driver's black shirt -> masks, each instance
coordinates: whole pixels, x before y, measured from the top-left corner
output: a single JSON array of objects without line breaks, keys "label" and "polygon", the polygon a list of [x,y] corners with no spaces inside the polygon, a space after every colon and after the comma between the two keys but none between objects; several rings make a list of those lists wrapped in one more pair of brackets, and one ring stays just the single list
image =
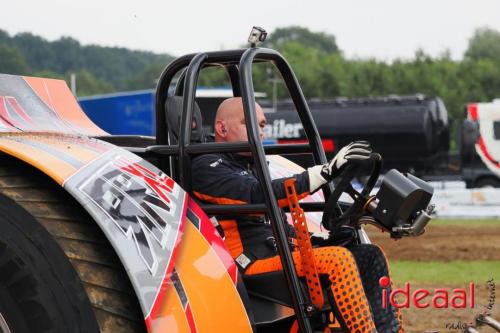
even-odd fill
[{"label": "driver's black shirt", "polygon": [[[253,170],[253,158],[234,154],[220,154],[207,154],[198,156],[192,160],[192,187],[194,195],[200,200],[214,204],[256,204],[265,202],[263,189]],[[226,244],[233,258],[236,258],[243,253],[252,260],[264,258],[276,255],[276,251],[272,229],[264,215],[242,215],[235,212],[234,216],[221,216],[217,218],[224,232]],[[296,182],[296,191],[300,199],[309,193],[309,174],[305,171],[300,174],[294,175]],[[272,186],[280,207],[286,206],[287,202],[284,184],[285,178],[272,180]],[[287,224],[288,235],[292,238],[293,228]]]}]

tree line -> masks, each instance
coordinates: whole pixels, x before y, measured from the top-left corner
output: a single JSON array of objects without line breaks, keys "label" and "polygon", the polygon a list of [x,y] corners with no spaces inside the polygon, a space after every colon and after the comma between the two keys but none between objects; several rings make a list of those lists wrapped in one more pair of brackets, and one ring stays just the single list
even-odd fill
[{"label": "tree line", "polygon": [[[448,51],[436,57],[426,54],[424,50],[417,50],[412,59],[398,59],[388,62],[373,59],[350,59],[344,56],[333,35],[321,32],[314,32],[302,27],[293,26],[275,29],[263,46],[274,48],[281,52],[293,68],[307,98],[363,97],[394,94],[405,95],[419,93],[443,98],[452,117],[459,118],[464,116],[463,105],[472,101],[487,101],[500,96],[500,32],[487,28],[476,29],[461,60],[453,60]],[[54,41],[49,41],[30,33],[22,33],[11,36],[0,29],[0,72],[4,73],[62,78],[68,80],[70,73],[77,73],[77,92],[80,96],[118,91],[154,88],[162,69],[173,59],[172,55],[92,45],[82,45],[75,39],[64,37]],[[271,96],[276,73],[269,69],[257,66],[254,73],[257,89]],[[208,71],[200,77],[202,85],[222,86],[228,83],[222,72]],[[280,98],[287,98],[284,84],[277,84],[277,91]]]},{"label": "tree line", "polygon": [[[347,59],[336,45],[335,36],[326,34],[317,35],[299,26],[277,30],[266,42],[267,46],[278,49],[291,64],[307,98],[315,97],[328,98],[341,96],[346,97],[385,96],[392,94],[405,95],[420,93],[430,96],[440,96],[444,101],[451,117],[459,119],[464,117],[464,105],[469,102],[487,102],[500,97],[500,32],[487,28],[478,28],[469,40],[468,46],[461,60],[453,60],[447,50],[436,58],[426,54],[424,50],[416,50],[413,59],[396,59],[389,63],[374,59]],[[283,97],[285,93],[285,85],[279,85],[279,96]],[[271,83],[268,81],[266,93],[271,91]],[[267,74],[260,71],[261,78]]]},{"label": "tree line", "polygon": [[153,87],[156,83],[155,79],[166,65],[173,59],[172,55],[130,50],[125,48],[105,47],[94,45],[82,45],[75,39],[68,37],[63,37],[52,42],[30,33],[20,33],[10,37],[5,31],[0,30],[0,73],[58,78],[69,81],[72,73],[76,74],[77,80],[77,94],[81,96],[119,91],[140,89]]}]

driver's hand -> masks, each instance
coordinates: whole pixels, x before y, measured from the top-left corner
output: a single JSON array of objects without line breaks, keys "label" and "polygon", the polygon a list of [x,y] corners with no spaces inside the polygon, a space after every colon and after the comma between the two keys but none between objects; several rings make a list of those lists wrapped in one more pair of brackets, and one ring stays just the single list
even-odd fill
[{"label": "driver's hand", "polygon": [[370,158],[370,155],[372,151],[370,144],[366,141],[354,141],[340,150],[331,161],[323,165],[317,165],[308,169],[310,190],[311,193],[315,191],[323,185],[338,176],[349,163],[356,163],[364,161]]}]

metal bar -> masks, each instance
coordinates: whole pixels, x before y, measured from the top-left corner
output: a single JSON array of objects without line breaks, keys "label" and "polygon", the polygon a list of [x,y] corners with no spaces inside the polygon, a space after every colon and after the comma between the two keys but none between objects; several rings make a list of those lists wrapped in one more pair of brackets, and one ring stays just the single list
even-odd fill
[{"label": "metal bar", "polygon": [[[250,152],[251,150],[250,144],[246,142],[222,143],[214,143],[192,144],[186,148],[186,153],[193,154],[197,154],[219,152],[231,153],[244,152]],[[285,144],[281,145],[268,145],[264,146],[264,150],[266,154],[272,155],[279,154],[285,155],[310,153],[310,149],[308,144]]]},{"label": "metal bar", "polygon": [[[263,203],[264,204],[227,205],[219,205],[205,204],[199,205],[207,214],[212,215],[230,215],[253,214],[264,214],[268,212],[267,206]],[[314,212],[323,211],[326,202],[315,202],[313,203],[301,203],[301,208],[306,212]],[[289,209],[285,206],[284,210],[289,212]]]},{"label": "metal bar", "polygon": [[173,95],[176,96],[183,96],[183,93],[185,78],[187,68],[184,68],[178,78],[175,86]]},{"label": "metal bar", "polygon": [[[326,202],[301,202],[300,205],[302,209],[306,212],[321,212],[324,210]],[[284,210],[287,211],[287,209]]]},{"label": "metal bar", "polygon": [[186,148],[186,152],[190,154],[195,154],[216,153],[218,152],[223,153],[251,152],[250,144],[247,142],[210,142],[212,143],[193,144]]},{"label": "metal bar", "polygon": [[229,65],[225,67],[225,68],[229,76],[231,83],[233,94],[233,96],[238,97],[242,96],[241,95],[241,91],[239,83],[239,71],[237,66],[235,65]]},{"label": "metal bar", "polygon": [[[156,139],[156,145],[168,145],[168,125],[166,119],[166,108],[165,104],[169,93],[169,88],[175,76],[187,66],[191,60],[192,56],[186,56],[175,59],[165,68],[160,76],[156,89],[155,98]],[[165,159],[163,158],[159,159],[158,164],[159,168],[173,177],[175,176],[175,170],[173,161],[171,157]]]},{"label": "metal bar", "polygon": [[267,208],[265,204],[258,204],[236,205],[222,205],[202,204],[200,206],[205,213],[209,215],[230,215],[253,214],[264,214],[267,212]]},{"label": "metal bar", "polygon": [[[280,72],[287,87],[295,107],[302,122],[305,134],[308,139],[312,151],[315,164],[323,164],[327,162],[326,157],[318,131],[308,106],[306,100],[295,75],[285,59],[276,51],[274,50],[262,48],[263,49],[256,49],[258,54],[255,55],[254,59],[259,60],[265,60],[272,61]],[[333,185],[329,183],[323,187],[325,197],[327,200],[329,196],[333,191]]]},{"label": "metal bar", "polygon": [[[184,149],[185,154],[200,154],[221,152],[224,153],[251,152],[250,146],[247,142],[235,143],[217,143],[192,144],[188,145]],[[130,147],[121,147],[142,156],[146,156],[157,157],[166,155],[171,156],[179,155],[179,147],[176,145],[155,145],[144,148]],[[296,145],[292,144],[284,144],[282,145],[268,145],[264,146],[265,153],[269,155],[284,155],[303,154],[310,153],[310,149],[308,144],[300,144]]]},{"label": "metal bar", "polygon": [[272,145],[268,145],[264,146],[264,150],[266,154],[273,155],[282,155],[305,154],[311,154],[311,149],[309,144],[274,144]]},{"label": "metal bar", "polygon": [[165,103],[168,96],[168,90],[171,83],[176,74],[187,66],[195,55],[188,55],[176,59],[173,61],[165,68],[160,76],[156,89],[155,98],[155,107],[156,129],[156,143],[159,145],[163,145],[167,144],[167,135],[168,131],[165,110]]},{"label": "metal bar", "polygon": [[183,106],[179,137],[179,167],[177,171],[179,182],[182,188],[189,192],[191,191],[191,156],[186,152],[186,148],[190,145],[192,126],[192,120],[194,111],[196,90],[199,73],[203,64],[208,57],[205,53],[199,53],[192,58],[185,75],[183,102]]},{"label": "metal bar", "polygon": [[[264,149],[262,144],[257,126],[254,91],[252,73],[252,66],[254,58],[261,53],[270,53],[265,49],[250,48],[242,56],[240,62],[240,86],[242,89],[242,95],[245,119],[248,138],[252,149],[257,175],[262,184],[266,205],[269,210],[268,214],[270,218],[273,231],[276,241],[277,248],[281,259],[284,272],[299,326],[301,333],[311,333],[312,329],[305,310],[306,304],[303,297],[300,285],[287,239],[288,239],[285,229],[285,221],[283,221],[273,189],[271,185],[271,180],[267,166]],[[272,59],[278,58],[277,53],[274,53]]]},{"label": "metal bar", "polygon": [[496,320],[489,316],[485,316],[481,318],[481,322],[482,322],[491,327],[497,331],[500,332],[500,322],[496,321]]},{"label": "metal bar", "polygon": [[150,146],[145,148],[129,147],[120,147],[140,156],[145,157],[152,157],[171,156],[175,156],[179,154],[179,149],[177,145],[163,145],[159,146]]},{"label": "metal bar", "polygon": [[[199,53],[193,53],[177,58],[173,61],[165,68],[160,76],[156,89],[155,100],[156,128],[157,144],[167,144],[167,133],[165,111],[165,102],[168,95],[168,89],[173,79],[178,72],[188,66],[191,61]],[[218,64],[226,66],[238,66],[241,57],[246,50],[247,49],[237,49],[233,50],[228,50],[203,53],[207,56],[206,63],[214,64]],[[230,70],[231,80],[233,80],[238,71]],[[239,86],[233,88],[233,92],[239,92]],[[235,95],[239,96],[240,94]]]},{"label": "metal bar", "polygon": [[122,148],[137,155],[141,156],[145,156],[147,155],[146,150],[146,148],[128,147],[120,147]]}]

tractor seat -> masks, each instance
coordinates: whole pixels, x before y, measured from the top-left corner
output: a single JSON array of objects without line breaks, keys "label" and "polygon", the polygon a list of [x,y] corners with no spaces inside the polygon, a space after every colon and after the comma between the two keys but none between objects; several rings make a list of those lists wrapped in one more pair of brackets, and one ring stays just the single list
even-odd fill
[{"label": "tractor seat", "polygon": [[[183,96],[169,96],[166,101],[165,105],[167,126],[169,134],[170,144],[177,144],[179,140],[180,127],[183,109]],[[195,100],[194,104],[193,125],[191,135],[191,143],[199,143],[206,142],[205,136],[203,128],[202,118],[200,109],[198,105]]]}]

